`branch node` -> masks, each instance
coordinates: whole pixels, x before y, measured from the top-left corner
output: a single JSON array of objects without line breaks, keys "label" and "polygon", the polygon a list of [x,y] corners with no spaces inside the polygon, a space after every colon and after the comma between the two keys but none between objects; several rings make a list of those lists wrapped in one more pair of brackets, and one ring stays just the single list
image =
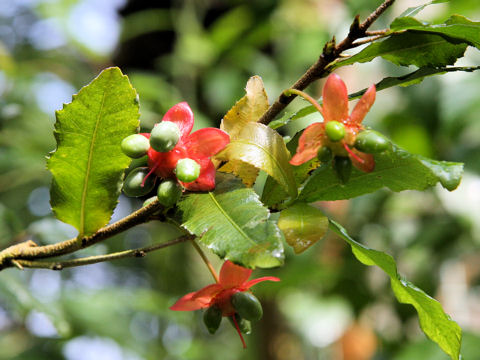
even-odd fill
[{"label": "branch node", "polygon": [[24,267],[17,261],[13,259],[12,258],[11,262],[14,266],[21,270],[24,270]]},{"label": "branch node", "polygon": [[63,270],[63,268],[62,264],[58,263],[56,263],[52,265],[51,268],[52,270],[59,271]]},{"label": "branch node", "polygon": [[363,36],[363,35],[365,31],[360,28],[360,20],[359,15],[356,15],[350,27],[348,37],[353,38],[357,38]]},{"label": "branch node", "polygon": [[146,252],[142,250],[137,250],[139,251],[135,251],[134,256],[137,257],[144,257],[146,256]]}]

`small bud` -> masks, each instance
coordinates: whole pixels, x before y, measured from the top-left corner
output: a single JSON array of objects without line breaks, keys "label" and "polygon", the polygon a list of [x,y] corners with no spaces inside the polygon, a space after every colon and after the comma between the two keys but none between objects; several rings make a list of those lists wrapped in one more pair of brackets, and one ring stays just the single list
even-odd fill
[{"label": "small bud", "polygon": [[182,189],[176,181],[172,180],[166,180],[159,185],[157,192],[157,196],[160,203],[167,208],[168,208],[176,204],[180,198],[182,194]]},{"label": "small bud", "polygon": [[138,134],[133,134],[123,139],[121,143],[121,149],[123,153],[131,158],[137,159],[147,154],[147,152],[150,147],[149,140],[142,135]]},{"label": "small bud", "polygon": [[326,123],[325,127],[325,131],[327,136],[330,140],[334,142],[342,140],[344,137],[346,132],[344,124],[340,122],[336,121],[330,121]]},{"label": "small bud", "polygon": [[178,142],[180,138],[180,131],[178,125],[170,121],[162,121],[154,126],[151,132],[150,140],[150,144],[153,149],[159,152],[169,152],[175,147]]},{"label": "small bud", "polygon": [[333,163],[333,167],[337,176],[342,184],[346,184],[348,181],[350,177],[352,169],[352,163],[349,157],[336,156],[334,159]]},{"label": "small bud", "polygon": [[129,173],[124,182],[123,188],[123,192],[128,196],[133,197],[138,197],[143,196],[147,194],[152,190],[155,185],[155,181],[156,177],[154,176],[149,177],[145,180],[149,172],[149,167],[140,167],[134,169]]},{"label": "small bud", "polygon": [[249,292],[245,292],[241,291],[236,293],[232,295],[231,300],[232,304],[236,311],[241,317],[251,321],[255,321],[260,320],[263,315],[263,311],[262,306],[260,302],[253,294]]},{"label": "small bud", "polygon": [[208,308],[207,308],[203,315],[203,320],[210,334],[214,334],[218,329],[220,325],[222,318],[222,313],[220,309],[216,306],[212,306]]},{"label": "small bud", "polygon": [[326,146],[323,146],[319,148],[317,155],[318,159],[322,162],[327,162],[331,160],[333,155],[331,150],[330,148]]},{"label": "small bud", "polygon": [[189,158],[185,158],[178,161],[176,166],[175,173],[178,179],[183,182],[187,183],[195,181],[200,175],[200,165],[195,161]]},{"label": "small bud", "polygon": [[382,134],[376,131],[372,130],[364,130],[357,135],[354,146],[358,150],[365,153],[374,154],[382,152],[389,148],[390,144],[389,140]]}]

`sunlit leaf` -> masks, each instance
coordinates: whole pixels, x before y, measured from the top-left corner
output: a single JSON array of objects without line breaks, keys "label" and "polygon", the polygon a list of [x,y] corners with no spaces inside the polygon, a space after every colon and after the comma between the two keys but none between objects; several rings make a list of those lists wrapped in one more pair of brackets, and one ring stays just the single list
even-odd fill
[{"label": "sunlit leaf", "polygon": [[289,160],[290,156],[282,137],[274,130],[260,123],[248,123],[228,145],[225,149],[216,156],[220,160],[227,161],[232,160],[244,162],[264,171],[274,178],[292,198],[297,196],[297,188]]},{"label": "sunlit leaf", "polygon": [[382,41],[373,43],[358,53],[344,60],[336,62],[332,67],[332,70],[341,66],[350,65],[356,63],[362,63],[371,61],[377,57],[381,57],[392,62],[397,65],[405,66],[414,65],[419,67],[428,66],[442,66],[454,64],[457,59],[463,56],[467,45],[463,43],[453,44],[440,35],[423,33],[425,34],[405,32],[403,33],[395,34]]},{"label": "sunlit leaf", "polygon": [[350,244],[353,253],[359,261],[368,266],[379,266],[390,278],[392,288],[396,297],[400,303],[409,304],[413,306],[417,311],[421,328],[428,337],[439,345],[442,350],[450,356],[452,360],[456,360],[460,359],[461,334],[461,329],[443,310],[440,303],[412,284],[403,278],[398,274],[395,261],[390,255],[376,250],[371,249],[357,242],[352,238],[348,234],[344,228],[334,221],[330,221],[330,228],[343,239]]},{"label": "sunlit leaf", "polygon": [[463,171],[463,164],[458,163],[432,160],[418,155],[411,154],[397,146],[393,145],[391,150],[375,155],[375,171],[368,173],[362,172],[354,168],[347,184],[342,184],[333,171],[331,164],[325,164],[314,171],[305,183],[298,198],[303,201],[310,202],[322,200],[336,200],[352,198],[363,194],[370,193],[385,187],[397,192],[405,190],[424,190],[435,185],[440,182],[443,187],[450,191],[454,190],[460,183]]},{"label": "sunlit leaf", "polygon": [[269,107],[268,98],[264,88],[262,79],[258,76],[253,76],[248,81],[246,87],[246,95],[239,100],[227,113],[223,119],[220,128],[228,133],[233,140],[249,122],[257,122]]},{"label": "sunlit leaf", "polygon": [[[283,187],[278,186],[277,182],[272,176],[268,176],[264,186],[261,199],[263,203],[271,208],[277,209],[282,207],[279,204],[290,197],[287,192]],[[310,173],[312,171],[317,168],[320,162],[317,158],[315,158],[299,166],[292,166],[291,168],[293,172],[297,189],[306,180]],[[286,145],[290,153],[294,153],[298,146],[298,142],[301,132],[298,132]]]},{"label": "sunlit leaf", "polygon": [[[268,99],[261,77],[257,76],[253,76],[248,81],[246,87],[246,95],[239,100],[227,113],[223,119],[220,128],[229,134],[231,141],[236,140],[239,135],[247,124],[257,122],[269,106]],[[258,166],[255,166],[239,159],[232,158],[228,163],[223,166],[220,170],[224,172],[231,172],[240,177],[246,186],[252,186],[258,174],[259,170]]]},{"label": "sunlit leaf", "polygon": [[222,258],[228,259],[244,266],[252,268],[259,267],[272,267],[281,265],[283,261],[283,255],[282,234],[275,221],[269,220],[270,214],[267,208],[263,206],[253,189],[245,188],[241,181],[231,175],[225,174],[219,174],[215,191],[207,193],[193,193],[186,196],[178,205],[182,222],[182,226],[192,233],[200,237],[200,241]]},{"label": "sunlit leaf", "polygon": [[123,173],[130,163],[130,159],[121,152],[120,145],[122,139],[135,132],[139,124],[139,107],[136,92],[125,75],[117,68],[108,68],[75,95],[72,102],[56,113],[57,119],[54,132],[58,147],[51,155],[48,161],[48,168],[53,176],[51,191],[51,205],[57,218],[76,227],[80,236],[92,234],[108,222],[116,205],[121,188]]},{"label": "sunlit leaf", "polygon": [[[427,77],[438,75],[442,75],[447,73],[460,71],[461,72],[471,72],[480,70],[480,66],[475,66],[473,67],[423,67],[417,70],[401,76],[395,77],[387,77],[375,84],[377,93],[380,91],[396,86],[406,87],[420,83]],[[269,126],[276,129],[289,123],[290,121],[299,119],[318,111],[311,104],[294,112],[287,113],[281,118],[270,123]],[[353,100],[358,99],[366,92],[368,88],[366,88],[348,95],[349,100]],[[317,101],[322,105],[322,98]]]},{"label": "sunlit leaf", "polygon": [[318,241],[324,236],[328,228],[328,218],[318,209],[306,203],[297,203],[292,206],[282,211],[278,221],[278,226],[284,233],[287,243],[294,248],[295,253],[301,253]]},{"label": "sunlit leaf", "polygon": [[416,33],[425,33],[442,35],[448,39],[466,43],[480,49],[480,22],[473,22],[463,16],[457,15],[453,15],[442,24],[430,24],[422,22],[410,17],[401,17],[394,20],[391,25],[391,30],[396,32],[404,30],[413,31]]}]

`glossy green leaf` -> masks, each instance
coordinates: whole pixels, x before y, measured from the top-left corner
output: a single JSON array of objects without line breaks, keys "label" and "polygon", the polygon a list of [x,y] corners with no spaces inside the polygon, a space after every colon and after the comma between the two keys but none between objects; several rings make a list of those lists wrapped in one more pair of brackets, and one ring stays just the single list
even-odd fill
[{"label": "glossy green leaf", "polygon": [[358,53],[344,60],[339,61],[332,65],[331,70],[339,67],[356,63],[360,63],[369,62],[379,56],[398,65],[404,66],[415,65],[419,67],[430,66],[436,67],[450,65],[454,64],[458,58],[463,56],[467,45],[463,43],[453,44],[440,35],[403,32],[404,33],[393,34],[385,40],[373,43]]},{"label": "glossy green leaf", "polygon": [[245,125],[235,138],[231,141],[223,151],[217,154],[216,158],[225,161],[234,160],[249,164],[264,171],[274,178],[292,198],[297,196],[297,187],[291,165],[289,164],[290,154],[281,136],[276,131],[265,125],[253,122]]},{"label": "glossy green leaf", "polygon": [[279,218],[278,223],[279,228],[283,231],[288,244],[293,247],[296,254],[301,253],[318,241],[324,236],[328,228],[328,218],[318,209],[306,203],[297,203],[292,206],[282,211]]},{"label": "glossy green leaf", "polygon": [[[420,83],[427,77],[438,75],[442,75],[451,72],[455,72],[459,71],[464,72],[471,72],[480,70],[480,66],[476,66],[472,67],[423,67],[417,70],[401,76],[395,77],[387,77],[375,84],[377,93],[380,91],[396,86],[406,87]],[[311,104],[293,113],[287,113],[281,118],[270,123],[269,126],[275,129],[285,125],[291,121],[299,119],[318,111]],[[358,99],[366,92],[368,87],[357,92],[348,95],[349,100],[353,100]],[[322,105],[322,98],[317,101]]]},{"label": "glossy green leaf", "polygon": [[[277,209],[283,207],[279,204],[290,197],[284,188],[279,186],[276,180],[272,177],[268,176],[263,189],[261,198],[262,202],[270,208]],[[317,168],[319,164],[319,160],[315,158],[299,166],[291,166],[292,171],[295,179],[297,189],[307,178],[310,172]],[[298,132],[286,145],[290,153],[294,153],[298,146],[298,142],[301,132]]]},{"label": "glossy green leaf", "polygon": [[51,205],[57,218],[76,227],[80,236],[92,234],[108,222],[116,205],[122,184],[122,177],[131,160],[122,153],[120,146],[122,140],[135,132],[139,124],[139,107],[136,92],[125,75],[117,68],[108,68],[89,84],[80,90],[78,94],[73,96],[73,101],[56,113],[57,119],[54,132],[58,147],[48,158],[48,168],[53,176],[51,191]]},{"label": "glossy green leaf", "polygon": [[[257,122],[269,106],[268,99],[261,77],[257,76],[253,76],[248,81],[246,87],[246,95],[239,100],[227,113],[223,119],[220,128],[225,131],[230,135],[231,142],[237,140],[246,125]],[[259,172],[259,167],[249,163],[249,162],[237,157],[233,157],[228,159],[228,162],[219,170],[221,171],[235,174],[241,178],[244,184],[250,187],[254,184]]]},{"label": "glossy green leaf", "polygon": [[418,6],[412,7],[409,8],[402,13],[399,17],[409,17],[413,16],[417,14],[425,8],[430,5],[448,2],[450,0],[434,0],[429,2]]},{"label": "glossy green leaf", "polygon": [[178,203],[179,215],[182,220],[182,226],[192,233],[200,237],[200,241],[219,256],[250,268],[261,267],[265,268],[278,266],[283,263],[283,247],[282,242],[283,236],[275,221],[269,219],[270,215],[269,211],[260,201],[258,196],[253,189],[247,188],[234,176],[220,173],[217,177],[217,183],[215,191],[207,193],[193,193],[186,196]]},{"label": "glossy green leaf", "polygon": [[396,32],[405,30],[412,31],[416,33],[425,33],[441,35],[452,41],[454,41],[466,43],[480,49],[480,22],[474,22],[460,15],[453,15],[442,24],[432,24],[424,23],[410,17],[401,17],[394,20],[391,25],[391,30]]},{"label": "glossy green leaf", "polygon": [[376,250],[371,249],[357,242],[352,238],[348,234],[344,228],[334,221],[330,221],[330,228],[350,245],[353,253],[359,261],[368,266],[379,266],[390,278],[392,288],[396,297],[400,303],[409,304],[415,308],[418,314],[420,325],[424,333],[432,340],[438,344],[443,351],[449,355],[451,359],[456,360],[460,359],[461,333],[461,329],[443,310],[440,303],[412,284],[403,278],[398,274],[395,261],[390,255]]},{"label": "glossy green leaf", "polygon": [[340,183],[330,164],[319,167],[306,181],[300,194],[299,199],[306,202],[312,202],[322,200],[336,200],[352,198],[363,194],[370,193],[385,187],[397,192],[405,190],[424,190],[439,183],[450,192],[459,185],[463,171],[463,164],[459,163],[432,160],[418,155],[411,154],[397,146],[393,145],[391,150],[375,155],[375,171],[368,173],[362,172],[354,168],[348,182],[344,185]]}]

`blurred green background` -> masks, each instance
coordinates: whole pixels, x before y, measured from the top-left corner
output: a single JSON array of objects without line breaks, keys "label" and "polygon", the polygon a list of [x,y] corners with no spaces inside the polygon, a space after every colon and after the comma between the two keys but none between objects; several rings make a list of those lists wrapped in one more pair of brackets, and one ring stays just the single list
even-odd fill
[{"label": "blurred green background", "polygon": [[[263,78],[271,101],[294,81],[313,63],[330,37],[343,38],[355,13],[365,17],[381,2],[370,0],[260,0],[256,1],[214,0],[157,1],[139,0],[1,0],[0,5],[0,247],[31,238],[41,244],[57,242],[75,235],[70,227],[54,219],[49,206],[49,174],[45,168],[45,155],[55,147],[53,135],[54,111],[107,66],[119,66],[140,93],[142,127],[149,130],[168,108],[180,101],[188,101],[196,116],[196,128],[218,125],[223,115],[243,94],[247,78],[258,73]],[[414,310],[395,301],[386,276],[380,270],[359,265],[341,239],[329,236],[297,257],[288,248],[285,268],[257,272],[253,274],[280,276],[281,283],[264,283],[255,289],[264,304],[265,315],[247,339],[248,349],[244,351],[234,329],[225,321],[215,336],[209,335],[201,322],[201,312],[174,312],[167,309],[178,297],[211,283],[207,270],[189,243],[155,252],[142,259],[124,260],[55,272],[46,270],[8,270],[0,272],[0,359],[37,360],[238,359],[439,360],[448,358],[420,332]],[[393,193],[384,191],[347,201],[319,204],[325,212],[343,224],[361,242],[394,255],[402,275],[438,299],[464,330],[463,352],[466,359],[480,359],[480,175],[480,73],[452,74],[431,78],[414,87],[389,89],[380,93],[365,122],[383,131],[408,150],[438,159],[466,162],[466,174],[460,187],[451,194],[439,188],[424,192]],[[99,254],[165,241],[178,235],[172,227],[153,223],[136,228],[75,255]],[[339,70],[351,93],[387,76],[404,74],[415,69],[397,68],[381,59],[371,63],[346,67]],[[428,7],[418,18],[442,21],[455,12],[480,21],[480,10],[475,1],[459,0]],[[398,1],[374,27],[381,29],[408,7],[421,1]],[[112,220],[117,220],[140,206],[142,201],[122,197]],[[319,118],[313,115],[280,131],[287,136]],[[470,49],[458,65],[479,65],[480,53]],[[310,93],[320,96],[322,81],[309,88]],[[300,100],[295,100],[288,111],[306,105]],[[211,255],[217,268],[222,263]]]}]

